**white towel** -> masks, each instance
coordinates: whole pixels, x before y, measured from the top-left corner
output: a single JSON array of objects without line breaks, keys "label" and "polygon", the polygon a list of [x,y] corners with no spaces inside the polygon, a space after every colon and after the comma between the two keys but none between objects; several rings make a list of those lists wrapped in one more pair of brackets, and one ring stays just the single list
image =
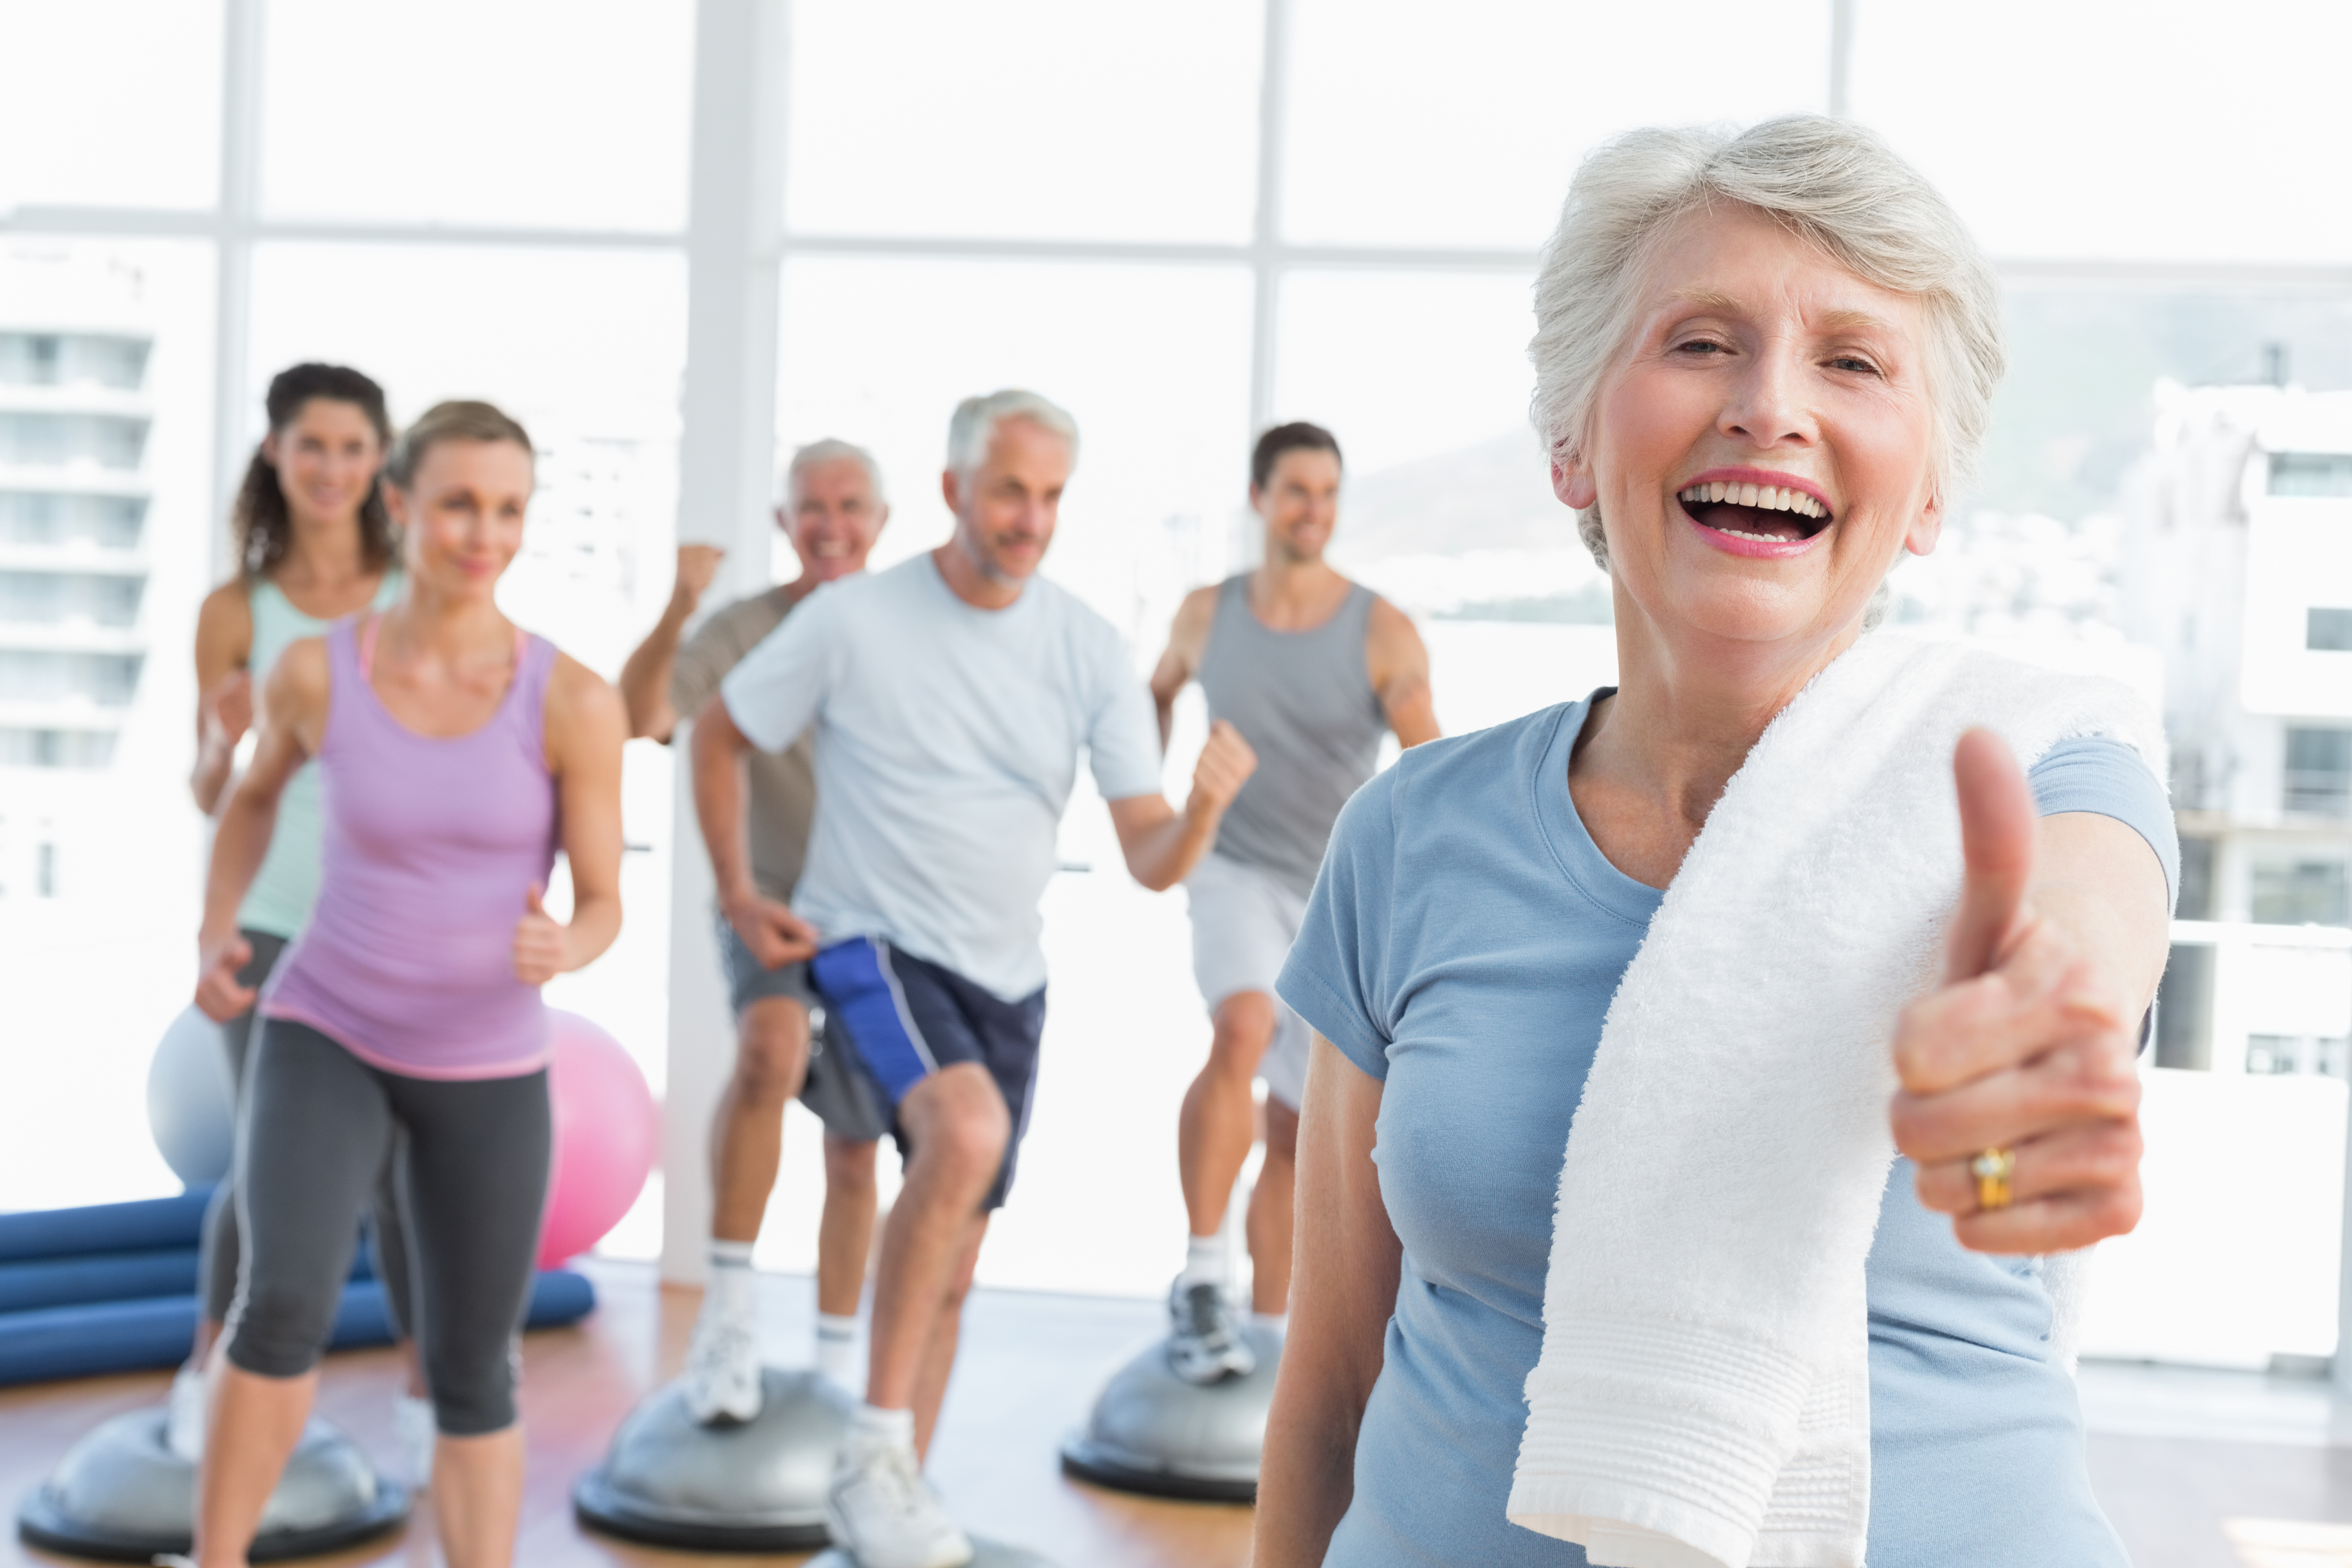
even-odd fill
[{"label": "white towel", "polygon": [[1614,1568],[1861,1568],[1870,1504],[1865,1263],[1891,1160],[1892,1032],[1898,1010],[1935,983],[1963,870],[1950,755],[1965,728],[1992,727],[2028,766],[2061,739],[2102,734],[2133,744],[2162,778],[2159,724],[2120,683],[2050,673],[1960,647],[1873,633],[1831,665],[1769,725],[1722,796],[1673,882],[1612,1002],[1564,1157],[1545,1299],[1545,1336],[1507,1514],[1517,1524],[1585,1545],[1591,1563]]}]

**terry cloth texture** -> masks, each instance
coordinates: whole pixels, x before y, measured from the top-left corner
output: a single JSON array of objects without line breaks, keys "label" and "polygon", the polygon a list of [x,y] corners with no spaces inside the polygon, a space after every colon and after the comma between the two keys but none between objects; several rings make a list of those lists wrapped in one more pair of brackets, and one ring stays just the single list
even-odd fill
[{"label": "terry cloth texture", "polygon": [[1545,1333],[1507,1513],[1515,1523],[1584,1545],[1591,1563],[1623,1568],[1861,1568],[1869,1515],[1869,1376],[1864,1268],[1893,1153],[1885,1107],[1895,1086],[1888,1046],[1898,1010],[1934,984],[1963,868],[1950,758],[1958,735],[1973,725],[1995,729],[2028,767],[2056,742],[2095,734],[2132,744],[2160,777],[2161,727],[2120,684],[2058,675],[1957,646],[1868,636],[1815,679],[1759,740],[1683,863],[1612,1002],[1562,1164],[1544,1305]]}]

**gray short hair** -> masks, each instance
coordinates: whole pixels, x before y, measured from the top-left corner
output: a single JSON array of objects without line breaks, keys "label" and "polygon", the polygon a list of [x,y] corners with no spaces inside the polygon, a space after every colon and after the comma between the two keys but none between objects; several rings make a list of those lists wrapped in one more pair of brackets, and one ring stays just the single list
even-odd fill
[{"label": "gray short hair", "polygon": [[876,505],[887,505],[887,490],[879,465],[868,450],[847,441],[828,437],[813,441],[795,449],[786,468],[782,487],[787,505],[802,474],[810,468],[822,463],[845,459],[857,461],[867,474]]},{"label": "gray short hair", "polygon": [[1072,416],[1042,395],[1021,389],[1004,389],[982,396],[968,397],[958,405],[951,419],[948,441],[947,468],[960,475],[968,475],[982,464],[999,426],[1008,419],[1027,419],[1064,438],[1070,446],[1074,462],[1078,449],[1078,428]]},{"label": "gray short hair", "polygon": [[[1536,334],[1528,346],[1537,377],[1530,415],[1553,459],[1577,455],[1587,436],[1599,387],[1633,326],[1643,271],[1680,220],[1719,201],[1752,208],[1779,221],[1868,282],[1921,300],[1928,324],[1927,380],[1937,424],[1932,459],[1943,496],[1966,478],[1985,437],[1994,389],[2004,370],[1998,276],[1954,210],[1929,183],[1870,131],[1842,119],[1803,113],[1771,119],[1738,133],[1724,128],[1649,128],[1621,135],[1587,156],[1575,176],[1557,228],[1542,252],[1535,289]],[[1580,536],[1605,567],[1605,542],[1597,505],[1579,512]]]}]

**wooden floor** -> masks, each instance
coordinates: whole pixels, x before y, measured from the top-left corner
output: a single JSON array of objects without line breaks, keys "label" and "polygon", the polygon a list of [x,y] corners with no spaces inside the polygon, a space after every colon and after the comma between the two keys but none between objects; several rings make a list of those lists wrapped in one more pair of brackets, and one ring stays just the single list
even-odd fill
[{"label": "wooden floor", "polygon": [[[965,1354],[945,1409],[929,1473],[960,1521],[982,1534],[1027,1546],[1070,1568],[1244,1568],[1251,1513],[1247,1507],[1178,1503],[1127,1496],[1066,1479],[1057,1470],[1057,1447],[1111,1372],[1164,1325],[1164,1310],[1153,1303],[982,1291],[967,1309]],[[699,1295],[656,1289],[648,1268],[590,1264],[600,1291],[600,1309],[580,1326],[526,1336],[521,1400],[530,1442],[530,1468],[519,1562],[530,1568],[607,1564],[710,1568],[715,1562],[800,1564],[802,1555],[730,1557],[646,1550],[581,1530],[569,1499],[574,1480],[601,1458],[606,1439],[639,1397],[680,1367]],[[7,1510],[0,1568],[70,1561],[24,1546],[12,1527],[16,1503],[45,1477],[65,1448],[104,1417],[162,1400],[169,1377],[151,1373],[0,1391],[0,1506]],[[338,1354],[330,1359],[319,1410],[397,1475],[391,1411],[401,1369],[390,1350]],[[805,1364],[812,1333],[812,1289],[803,1279],[763,1277],[762,1322],[772,1360]],[[323,1568],[434,1563],[430,1524],[422,1510],[404,1535],[368,1549],[312,1560]]]},{"label": "wooden floor", "polygon": [[[959,1519],[979,1532],[1031,1547],[1068,1568],[1243,1568],[1248,1562],[1249,1510],[1132,1498],[1069,1480],[1058,1472],[1055,1453],[1111,1371],[1158,1331],[1162,1309],[1150,1302],[982,1291],[970,1308],[965,1350],[931,1461],[931,1475]],[[2352,1527],[2313,1532],[2312,1526],[2352,1526],[2352,1448],[2094,1435],[2091,1469],[2103,1503],[2144,1568],[2352,1568]],[[581,1531],[568,1496],[627,1409],[680,1365],[698,1297],[656,1289],[648,1268],[593,1265],[602,1305],[582,1326],[528,1336],[522,1394],[531,1465],[519,1562],[531,1568],[604,1564],[710,1568],[711,1556],[648,1551]],[[167,1378],[156,1373],[0,1391],[0,1504],[9,1514],[68,1445],[105,1416],[161,1400]],[[391,1352],[362,1352],[331,1358],[320,1408],[387,1467],[397,1463],[390,1412],[400,1370]],[[762,1322],[772,1360],[804,1362],[813,1309],[806,1279],[763,1277]],[[422,1512],[404,1535],[372,1549],[316,1560],[326,1568],[435,1563],[429,1522]],[[0,1568],[68,1561],[26,1549],[9,1528],[0,1538]],[[2284,1555],[2258,1544],[2301,1529]],[[732,1558],[744,1563],[801,1563],[800,1556]]]}]

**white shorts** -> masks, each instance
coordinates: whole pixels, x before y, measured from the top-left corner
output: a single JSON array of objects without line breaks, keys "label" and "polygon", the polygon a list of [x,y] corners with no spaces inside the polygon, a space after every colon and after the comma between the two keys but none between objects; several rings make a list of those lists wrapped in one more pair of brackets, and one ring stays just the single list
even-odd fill
[{"label": "white shorts", "polygon": [[1276,1000],[1276,1033],[1257,1069],[1271,1095],[1296,1111],[1303,1096],[1311,1030],[1276,993],[1276,983],[1302,922],[1307,900],[1264,870],[1212,853],[1203,857],[1187,879],[1196,982],[1212,1014],[1225,998],[1244,991],[1261,991]]}]

